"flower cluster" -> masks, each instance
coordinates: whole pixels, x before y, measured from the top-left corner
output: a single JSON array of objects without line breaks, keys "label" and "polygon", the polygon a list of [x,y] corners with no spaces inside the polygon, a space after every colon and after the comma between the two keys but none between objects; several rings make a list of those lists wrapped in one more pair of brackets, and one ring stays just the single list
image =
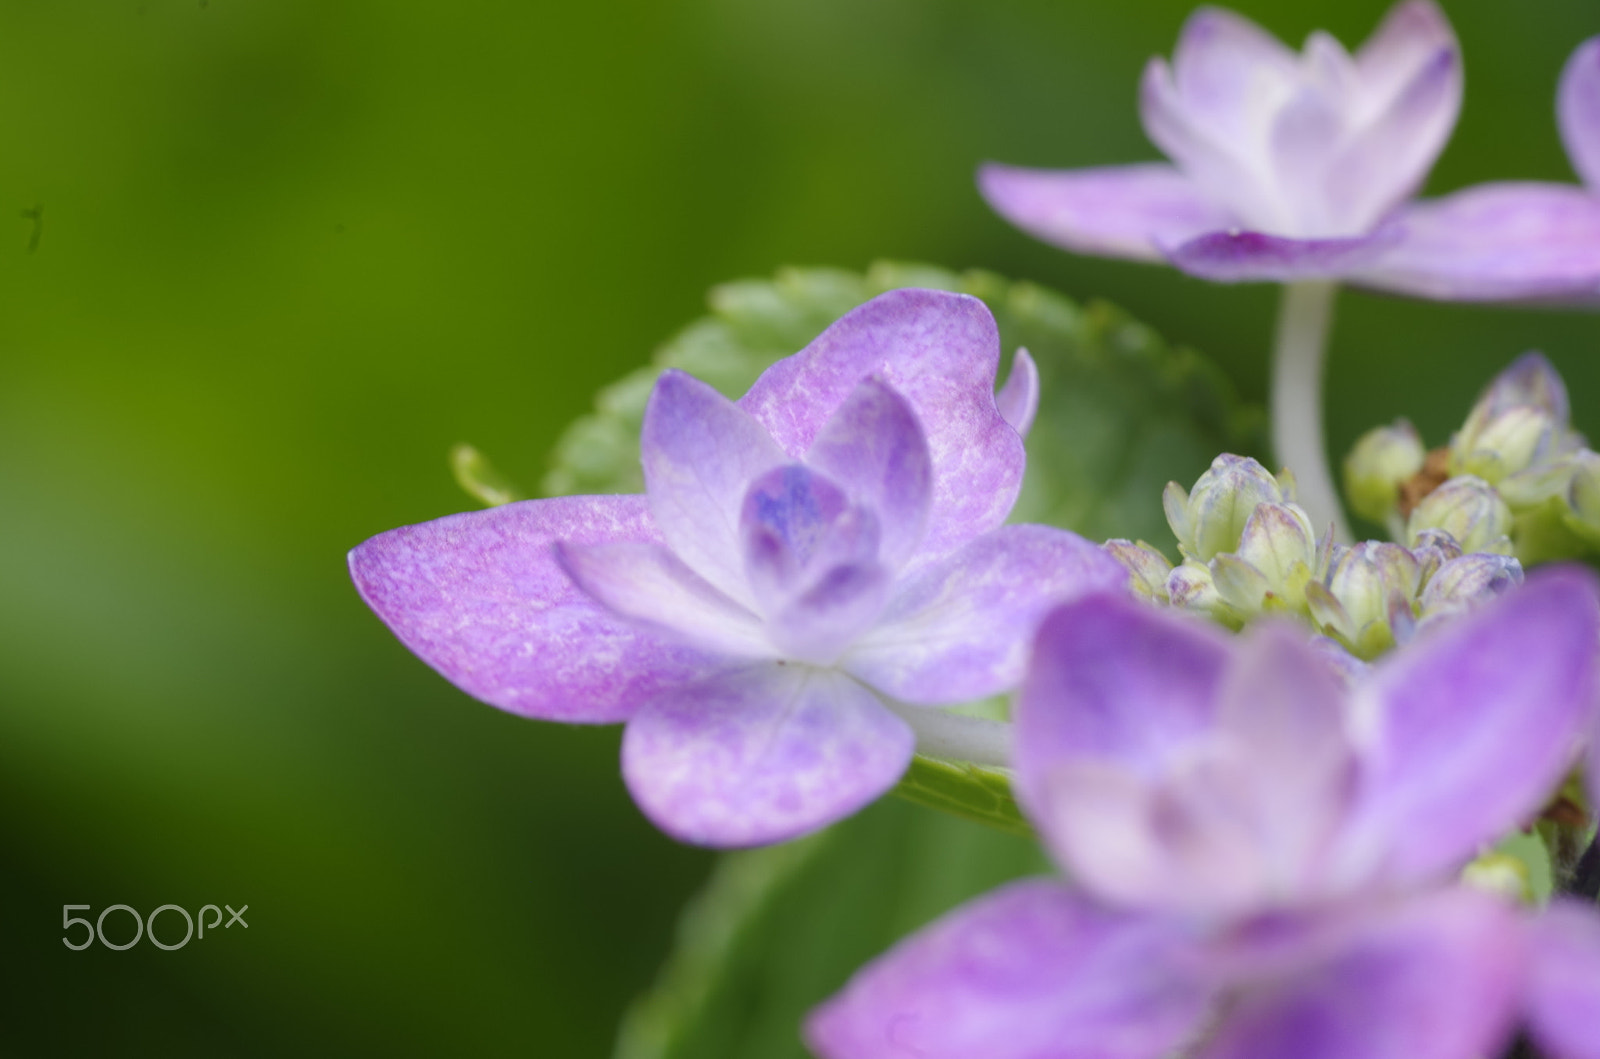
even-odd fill
[{"label": "flower cluster", "polygon": [[1348,546],[1332,544],[1331,528],[1318,537],[1307,513],[1294,502],[1294,481],[1288,471],[1274,477],[1254,459],[1226,454],[1219,456],[1190,492],[1171,482],[1164,497],[1168,519],[1184,561],[1175,569],[1161,552],[1144,542],[1109,540],[1104,548],[1129,569],[1132,590],[1150,601],[1201,614],[1236,630],[1253,619],[1274,615],[1299,616],[1359,659],[1371,659],[1399,643],[1407,642],[1424,626],[1477,605],[1522,581],[1522,565],[1512,556],[1504,532],[1510,517],[1498,522],[1483,513],[1485,495],[1470,488],[1471,479],[1458,479],[1435,491],[1415,512],[1407,544],[1371,541]]},{"label": "flower cluster", "polygon": [[[1352,507],[1394,538],[1350,543],[1322,456],[1316,386],[1334,279],[1439,299],[1600,301],[1600,38],[1578,49],[1559,88],[1559,126],[1587,187],[1490,184],[1428,202],[1413,198],[1453,127],[1463,94],[1460,49],[1442,12],[1428,0],[1404,0],[1354,55],[1320,32],[1297,54],[1231,12],[1203,8],[1187,22],[1172,61],[1152,60],[1140,93],[1145,129],[1173,162],[1054,173],[986,166],[979,183],[999,213],[1068,249],[1169,262],[1208,279],[1289,281],[1273,402],[1283,457],[1302,478],[1223,453],[1189,490],[1171,482],[1162,499],[1181,562],[1138,540],[1094,544],[1064,528],[1006,523],[1019,494],[1041,375],[1022,348],[997,391],[1002,351],[995,321],[979,299],[933,290],[897,289],[857,307],[734,399],[678,370],[657,379],[639,430],[644,493],[519,501],[378,534],[349,554],[356,589],[406,646],[470,696],[533,719],[623,724],[621,775],[644,814],[679,840],[726,848],[784,841],[841,819],[893,787],[918,753],[995,768],[985,779],[1011,789],[1063,877],[1015,882],[958,910],[871,963],[808,1020],[805,1036],[822,1059],[1493,1059],[1523,1033],[1550,1059],[1600,1059],[1600,914],[1590,894],[1519,907],[1493,844],[1560,809],[1567,837],[1587,835],[1600,794],[1600,580],[1582,567],[1523,568],[1600,550],[1600,458],[1572,428],[1565,384],[1540,354],[1523,355],[1489,385],[1447,446],[1430,451],[1405,419],[1361,437],[1344,465]],[[974,701],[1014,692],[1009,719],[978,715]],[[467,477],[488,482],[466,450]]]},{"label": "flower cluster", "polygon": [[1518,358],[1488,385],[1447,445],[1428,452],[1415,428],[1405,420],[1369,431],[1358,440],[1344,464],[1345,480],[1354,511],[1389,528],[1392,535],[1414,538],[1431,529],[1444,529],[1487,550],[1508,552],[1529,563],[1600,551],[1600,458],[1571,426],[1568,395],[1560,375],[1542,354],[1530,351]]},{"label": "flower cluster", "polygon": [[1015,502],[1025,465],[1022,437],[1037,404],[1037,374],[1026,352],[1018,352],[1006,386],[994,392],[1001,351],[993,318],[977,298],[905,289],[881,296],[844,317],[802,351],[773,365],[737,404],[684,373],[668,372],[656,383],[641,430],[646,494],[524,501],[383,533],[352,551],[349,569],[364,599],[407,646],[470,695],[525,716],[574,723],[625,723],[622,773],[638,804],[662,829],[687,841],[725,847],[780,841],[829,823],[879,796],[904,773],[916,744],[931,753],[1003,764],[1007,754],[1006,727],[938,709],[1010,690],[1022,676],[1029,631],[1051,604],[1125,580],[1121,566],[1071,531],[1036,525],[1001,526]]}]

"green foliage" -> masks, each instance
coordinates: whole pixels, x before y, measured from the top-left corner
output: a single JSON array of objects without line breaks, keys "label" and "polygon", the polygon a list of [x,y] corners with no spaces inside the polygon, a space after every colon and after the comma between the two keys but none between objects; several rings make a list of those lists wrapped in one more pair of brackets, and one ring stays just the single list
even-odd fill
[{"label": "green foliage", "polygon": [[622,1024],[614,1059],[799,1059],[806,1055],[797,1030],[808,1009],[844,985],[850,974],[906,934],[971,897],[1015,877],[1050,871],[1037,846],[1029,841],[889,799],[817,835],[783,846],[725,854],[703,891],[684,909],[673,954],[658,977],[656,986],[630,1009]]},{"label": "green foliage", "polygon": [[[1258,451],[1260,414],[1239,404],[1224,377],[1191,351],[1169,347],[1152,331],[1105,303],[1081,306],[1041,287],[975,271],[959,274],[926,266],[879,263],[863,275],[831,270],[784,270],[772,281],[742,281],[713,289],[710,316],[691,325],[656,353],[653,363],[601,391],[595,411],[569,428],[558,445],[544,487],[549,494],[640,491],[638,433],[647,397],[658,374],[667,367],[683,368],[737,398],[771,362],[797,351],[845,311],[887,289],[919,285],[981,296],[996,315],[1007,360],[1020,345],[1032,352],[1041,375],[1041,407],[1028,443],[1029,465],[1015,519],[1063,525],[1090,536],[1160,537],[1166,530],[1160,494],[1167,480],[1194,481],[1219,451]],[[843,985],[850,973],[903,935],[965,900],[1013,877],[1048,870],[1002,771],[918,756],[895,791],[906,801],[884,801],[817,836],[783,847],[726,854],[705,889],[683,913],[675,951],[652,990],[629,1011],[619,1039],[616,1059],[703,1059],[802,1056],[796,1030],[807,1009]]]}]

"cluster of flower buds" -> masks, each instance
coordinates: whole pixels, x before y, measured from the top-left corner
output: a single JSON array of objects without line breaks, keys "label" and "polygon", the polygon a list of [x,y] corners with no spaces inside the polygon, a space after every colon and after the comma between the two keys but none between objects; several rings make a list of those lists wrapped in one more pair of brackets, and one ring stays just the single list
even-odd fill
[{"label": "cluster of flower buds", "polygon": [[1412,511],[1405,544],[1373,541],[1347,546],[1332,544],[1331,528],[1319,536],[1306,513],[1294,501],[1294,480],[1287,470],[1274,477],[1255,459],[1225,454],[1218,457],[1189,492],[1172,482],[1163,495],[1168,519],[1184,560],[1175,568],[1158,549],[1141,541],[1111,540],[1104,547],[1130,571],[1133,591],[1154,602],[1203,614],[1234,629],[1263,614],[1296,614],[1358,657],[1368,660],[1409,639],[1420,626],[1494,596],[1522,580],[1522,566],[1510,553],[1511,513],[1492,487],[1478,477],[1462,476],[1433,491]]},{"label": "cluster of flower buds", "polygon": [[1448,445],[1428,452],[1413,425],[1403,420],[1368,432],[1357,441],[1344,464],[1346,490],[1353,510],[1364,517],[1387,526],[1393,536],[1414,541],[1423,530],[1442,529],[1452,534],[1466,551],[1505,552],[1530,563],[1600,550],[1600,458],[1570,426],[1568,397],[1561,376],[1540,353],[1523,354],[1490,383]]}]

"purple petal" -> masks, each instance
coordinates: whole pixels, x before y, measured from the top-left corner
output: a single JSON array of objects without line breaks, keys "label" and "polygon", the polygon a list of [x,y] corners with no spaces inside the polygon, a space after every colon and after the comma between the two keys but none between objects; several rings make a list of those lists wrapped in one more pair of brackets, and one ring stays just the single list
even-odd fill
[{"label": "purple petal", "polygon": [[931,458],[933,495],[921,555],[937,556],[1002,523],[1015,502],[1026,460],[1021,440],[995,407],[994,388],[999,359],[999,338],[993,318],[980,299],[932,290],[907,289],[888,292],[844,315],[801,352],[774,364],[739,402],[794,459],[810,448],[824,425],[865,377],[876,375],[908,401],[923,431]]},{"label": "purple petal", "polygon": [[1400,239],[1401,229],[1387,225],[1371,233],[1354,237],[1298,239],[1251,231],[1214,232],[1167,249],[1167,257],[1176,267],[1203,278],[1221,282],[1266,281],[1284,282],[1318,278],[1338,278],[1359,272]]},{"label": "purple petal", "polygon": [[1243,125],[1260,99],[1271,98],[1285,90],[1299,78],[1299,60],[1293,51],[1254,23],[1230,10],[1201,6],[1185,22],[1173,54],[1172,77],[1177,91],[1198,113],[1236,135],[1245,131]]},{"label": "purple petal", "polygon": [[1559,900],[1527,927],[1530,966],[1526,1000],[1530,1031],[1547,1055],[1561,1059],[1600,1059],[1600,911],[1590,904],[1570,900]]},{"label": "purple petal", "polygon": [[660,542],[643,496],[604,496],[525,501],[392,530],[368,540],[349,553],[351,575],[363,598],[406,646],[463,691],[502,709],[542,719],[582,723],[609,723],[624,720],[653,695],[704,672],[705,656],[665,641],[610,613],[575,585],[557,563],[553,545],[559,541],[587,544],[616,541]]},{"label": "purple petal", "polygon": [[1404,234],[1380,256],[1352,273],[1351,280],[1360,285],[1438,300],[1483,301],[1518,300],[1580,300],[1600,290],[1600,199],[1575,186],[1526,182],[1481,184],[1439,199],[1417,202],[1403,209],[1395,222]]},{"label": "purple petal", "polygon": [[[1220,95],[1214,104],[1202,99],[1191,99],[1175,82],[1174,74],[1159,57],[1148,62],[1140,83],[1140,115],[1148,137],[1194,182],[1200,194],[1235,217],[1283,221],[1279,191],[1269,167],[1250,149],[1260,134],[1251,127],[1261,107],[1225,104]],[[1263,66],[1263,82],[1272,82],[1271,71]],[[1249,76],[1259,72],[1244,66],[1239,73]],[[1268,91],[1269,97],[1278,94],[1276,85]],[[1160,240],[1162,248],[1173,244]]]},{"label": "purple petal", "polygon": [[723,595],[659,544],[635,541],[611,541],[594,544],[558,543],[557,558],[568,575],[588,594],[621,616],[646,625],[658,634],[712,653],[751,658],[776,656],[756,616]]},{"label": "purple petal", "polygon": [[1282,953],[1263,961],[1253,979],[1239,983],[1235,1000],[1194,1059],[1484,1059],[1501,1054],[1512,1027],[1521,970],[1519,935],[1513,912],[1492,897],[1459,890],[1431,894],[1385,911],[1362,911],[1325,924],[1305,938],[1298,953]]},{"label": "purple petal", "polygon": [[872,508],[878,515],[881,536],[879,553],[888,564],[899,565],[914,552],[926,528],[932,488],[932,470],[927,442],[910,404],[883,381],[874,377],[860,383],[828,420],[806,454],[806,462],[844,487],[853,499]]},{"label": "purple petal", "polygon": [[1036,525],[1007,526],[971,542],[955,553],[926,567],[901,588],[876,626],[858,640],[840,662],[843,668],[892,697],[916,704],[956,703],[1014,688],[1023,675],[1029,640],[1038,621],[1053,606],[1091,592],[1123,589],[1127,579],[1126,569],[1092,543],[1065,530]]},{"label": "purple petal", "polygon": [[1167,922],[1102,910],[1054,881],[1023,879],[977,899],[900,944],[858,972],[844,990],[813,1012],[806,1025],[807,1044],[823,1059],[1153,1059],[1172,1054],[1201,1028],[1213,998],[1176,967],[1188,940]]},{"label": "purple petal", "polygon": [[991,164],[981,167],[978,178],[981,193],[995,211],[1020,229],[1048,243],[1081,253],[1161,261],[1160,245],[1175,245],[1232,223],[1231,216],[1177,169],[1163,162],[1072,170],[1039,170]]},{"label": "purple petal", "polygon": [[1575,170],[1592,191],[1600,192],[1600,36],[1584,42],[1572,55],[1563,71],[1558,91],[1557,112],[1562,138]]},{"label": "purple petal", "polygon": [[1006,381],[996,395],[996,404],[1003,418],[1025,439],[1030,431],[1037,413],[1040,396],[1040,382],[1036,363],[1025,348],[1019,347],[1016,352]]},{"label": "purple petal", "polygon": [[738,847],[785,841],[851,814],[893,786],[910,762],[913,750],[912,731],[865,688],[839,672],[779,662],[730,671],[655,697],[635,714],[625,730],[622,752],[623,777],[640,808],[660,829],[685,842],[720,847]]},{"label": "purple petal", "polygon": [[1354,60],[1361,81],[1367,91],[1380,98],[1389,98],[1399,93],[1442,50],[1457,50],[1456,38],[1444,12],[1430,0],[1407,0],[1392,7],[1380,25],[1356,53]]},{"label": "purple petal", "polygon": [[739,535],[740,513],[751,481],[788,460],[760,423],[708,385],[678,370],[663,372],[649,399],[641,430],[641,459],[651,513],[667,545],[693,570],[743,606],[752,607],[754,602],[745,581]]},{"label": "purple petal", "polygon": [[1098,594],[1056,609],[1044,620],[1034,641],[1032,659],[1015,709],[1017,793],[1034,822],[1048,835],[1054,831],[1055,816],[1047,788],[1050,775],[1064,762],[1088,758],[1116,762],[1142,778],[1156,775],[1214,727],[1217,693],[1229,653],[1229,640],[1211,625],[1162,613],[1128,598]]},{"label": "purple petal", "polygon": [[1595,645],[1600,626],[1595,576],[1577,567],[1549,567],[1473,614],[1439,626],[1373,670],[1372,680],[1358,692],[1365,714],[1356,718],[1364,759],[1354,813],[1333,874],[1350,880],[1380,876],[1393,883],[1428,881],[1454,870],[1489,843],[1534,815],[1574,761],[1581,737],[1595,719]]},{"label": "purple petal", "polygon": [[[1321,880],[1321,854],[1344,811],[1352,759],[1344,737],[1342,692],[1333,674],[1297,628],[1266,626],[1249,634],[1221,682],[1216,727],[1156,777],[1141,773],[1144,762],[1114,756],[1064,755],[1043,775],[1042,792],[1029,801],[1047,800],[1051,824],[1045,835],[1073,878],[1095,893],[1118,904],[1216,918],[1247,916],[1277,907],[1298,905],[1327,896]],[[1142,705],[1135,699],[1122,707],[1137,714]],[[1019,731],[1019,745],[1027,747],[1028,731]]]},{"label": "purple petal", "polygon": [[1448,140],[1459,113],[1462,95],[1462,72],[1459,54],[1452,42],[1438,47],[1378,115],[1370,119],[1325,173],[1319,190],[1334,204],[1337,215],[1363,228],[1374,223],[1416,192]]}]

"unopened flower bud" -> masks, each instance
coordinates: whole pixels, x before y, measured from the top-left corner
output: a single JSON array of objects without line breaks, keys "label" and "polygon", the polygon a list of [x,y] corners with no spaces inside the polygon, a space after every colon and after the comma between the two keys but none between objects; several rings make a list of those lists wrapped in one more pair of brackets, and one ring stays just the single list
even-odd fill
[{"label": "unopened flower bud", "polygon": [[1371,429],[1356,442],[1344,462],[1344,482],[1351,508],[1355,513],[1376,523],[1385,524],[1398,506],[1400,485],[1416,475],[1423,467],[1426,451],[1415,427],[1406,419],[1398,419],[1392,425]]},{"label": "unopened flower bud", "polygon": [[1102,548],[1129,571],[1129,588],[1137,595],[1153,602],[1165,603],[1169,601],[1167,581],[1173,570],[1172,565],[1161,552],[1142,541],[1134,542],[1123,539],[1106,540]]},{"label": "unopened flower bud", "polygon": [[1460,544],[1448,532],[1438,529],[1425,529],[1418,534],[1410,550],[1420,565],[1420,583],[1425,584],[1444,563],[1459,557],[1463,554]]},{"label": "unopened flower bud", "polygon": [[1530,869],[1522,859],[1507,853],[1493,851],[1479,857],[1463,868],[1460,879],[1469,888],[1518,901],[1531,903],[1535,898]]},{"label": "unopened flower bud", "polygon": [[1488,553],[1472,553],[1445,562],[1429,580],[1420,597],[1422,613],[1427,617],[1459,612],[1486,601],[1523,582],[1523,568],[1515,557]]},{"label": "unopened flower bud", "polygon": [[1172,606],[1209,617],[1235,629],[1242,625],[1243,617],[1224,601],[1214,582],[1211,570],[1206,565],[1194,560],[1187,560],[1172,570],[1166,586]]},{"label": "unopened flower bud", "polygon": [[[1163,495],[1163,503],[1168,521],[1185,557],[1205,561],[1220,553],[1237,550],[1247,521],[1259,503],[1282,503],[1292,498],[1292,481],[1282,484],[1254,459],[1225,454],[1218,456],[1187,493],[1177,482],[1169,483]],[[1290,484],[1289,495],[1285,495],[1284,484]]]},{"label": "unopened flower bud", "polygon": [[1559,375],[1542,354],[1534,352],[1522,355],[1488,386],[1451,442],[1451,472],[1476,475],[1492,483],[1544,464],[1582,445],[1582,441],[1568,426],[1569,411],[1566,390]]},{"label": "unopened flower bud", "polygon": [[1491,551],[1506,554],[1511,552],[1509,534],[1513,521],[1512,513],[1492,485],[1474,476],[1466,475],[1450,479],[1423,499],[1412,512],[1407,526],[1407,540],[1415,548],[1424,529],[1440,529],[1450,534],[1465,552]]},{"label": "unopened flower bud", "polygon": [[1215,555],[1210,566],[1219,593],[1233,607],[1246,615],[1265,611],[1304,611],[1304,585],[1314,577],[1318,566],[1318,542],[1308,515],[1295,504],[1266,503],[1258,504],[1246,522],[1237,552]]},{"label": "unopened flower bud", "polygon": [[1372,658],[1408,637],[1414,625],[1412,603],[1421,584],[1421,563],[1403,546],[1387,542],[1365,542],[1349,547],[1336,547],[1324,582],[1306,587],[1306,596],[1311,613],[1320,626],[1361,658]]},{"label": "unopened flower bud", "polygon": [[1600,454],[1585,450],[1573,456],[1567,494],[1567,501],[1574,523],[1591,538],[1600,538]]}]

